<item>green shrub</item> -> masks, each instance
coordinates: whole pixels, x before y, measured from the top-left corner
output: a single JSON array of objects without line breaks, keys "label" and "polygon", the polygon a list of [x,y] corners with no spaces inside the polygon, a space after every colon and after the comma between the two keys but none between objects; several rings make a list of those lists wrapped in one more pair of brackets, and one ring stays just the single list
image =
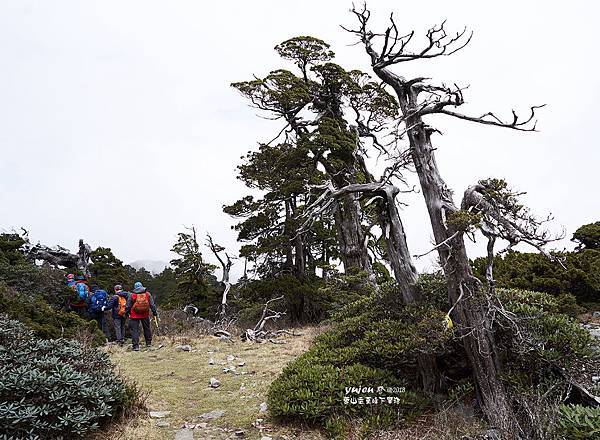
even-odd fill
[{"label": "green shrub", "polygon": [[[401,304],[399,293],[394,285],[388,284],[376,292],[344,307],[332,319],[338,323],[335,327],[317,337],[309,350],[286,367],[278,378],[273,382],[269,391],[269,403],[271,412],[276,418],[314,424],[324,427],[331,436],[342,438],[347,419],[360,417],[366,430],[395,424],[422,412],[428,401],[418,387],[417,354],[422,353],[442,354],[452,333],[445,330],[444,313],[426,304],[406,306]],[[346,387],[380,387],[403,387],[406,391],[392,395],[400,400],[393,404],[348,404],[343,397],[358,397],[351,394],[346,396]]]},{"label": "green shrub", "polygon": [[[376,416],[381,419],[385,417],[390,423],[422,409],[428,403],[425,398],[410,390],[398,393],[377,392],[378,387],[391,388],[405,388],[405,382],[397,378],[391,372],[356,363],[339,367],[323,362],[318,353],[310,350],[284,369],[282,373],[271,385],[268,396],[270,411],[274,417],[287,420],[322,425],[340,425],[332,422],[342,416],[364,417],[371,418]],[[357,399],[360,395],[346,392],[346,387],[371,387],[373,391],[359,394],[364,397],[397,397],[400,402],[393,404],[382,403],[376,404],[352,404],[344,401],[344,397]]]},{"label": "green shrub", "polygon": [[41,340],[21,323],[0,314],[0,431],[10,438],[73,438],[80,437],[98,428],[101,423],[117,413],[127,400],[133,400],[122,380],[116,374],[107,354],[81,345],[75,341],[65,339]]},{"label": "green shrub", "polygon": [[568,440],[600,439],[600,408],[585,407],[580,405],[560,405],[560,411],[559,424],[561,432]]},{"label": "green shrub", "polygon": [[[319,322],[330,317],[332,312],[338,310],[343,306],[361,297],[362,293],[362,287],[356,284],[358,279],[363,279],[360,273],[344,278],[330,280],[327,284],[320,280],[314,279],[301,281],[290,275],[283,275],[279,277],[251,281],[233,292],[231,305],[240,311],[240,323],[254,325],[260,318],[264,304],[269,300],[284,295],[284,300],[272,304],[272,309],[278,311],[286,311],[286,322],[294,324],[301,324]],[[352,288],[348,287],[350,283],[354,284]]]},{"label": "green shrub", "polygon": [[[519,323],[520,333],[507,335],[504,332],[504,342],[508,341],[507,349],[513,354],[520,353],[523,359],[530,361],[533,355],[541,362],[558,362],[561,367],[568,367],[571,361],[580,358],[590,357],[595,351],[596,340],[572,318],[562,313],[559,299],[548,294],[514,289],[498,289],[497,293],[507,310],[515,315],[515,321]],[[511,328],[511,323],[505,320],[499,328]]]},{"label": "green shrub", "polygon": [[94,321],[86,321],[73,312],[67,312],[53,308],[41,297],[34,295],[26,295],[6,286],[0,280],[0,313],[6,313],[10,318],[20,320],[39,337],[45,339],[70,338],[76,338],[83,333],[88,333],[92,335],[92,346],[102,346],[106,340]]}]

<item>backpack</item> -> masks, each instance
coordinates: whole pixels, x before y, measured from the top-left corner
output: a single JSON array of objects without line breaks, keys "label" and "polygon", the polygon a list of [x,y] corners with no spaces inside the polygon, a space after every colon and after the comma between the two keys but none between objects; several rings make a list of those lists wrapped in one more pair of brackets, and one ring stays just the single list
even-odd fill
[{"label": "backpack", "polygon": [[144,315],[148,313],[150,308],[149,295],[147,292],[140,294],[136,294],[135,301],[132,308],[135,313],[139,315]]},{"label": "backpack", "polygon": [[77,282],[74,287],[74,289],[77,293],[79,297],[82,301],[87,301],[90,292],[89,288],[87,284],[83,282]]},{"label": "backpack", "polygon": [[101,312],[102,307],[107,304],[107,292],[101,289],[97,289],[92,295],[90,299],[89,310],[92,312]]},{"label": "backpack", "polygon": [[122,317],[123,316],[125,315],[127,299],[124,297],[120,295],[117,295],[118,299],[118,301],[117,314]]}]

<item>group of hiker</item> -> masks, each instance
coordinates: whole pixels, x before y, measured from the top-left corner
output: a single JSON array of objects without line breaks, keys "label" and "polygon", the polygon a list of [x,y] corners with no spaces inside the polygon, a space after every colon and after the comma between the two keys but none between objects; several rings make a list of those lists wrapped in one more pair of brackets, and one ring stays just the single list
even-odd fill
[{"label": "group of hiker", "polygon": [[122,285],[118,284],[114,286],[114,294],[109,298],[107,292],[95,285],[89,286],[86,278],[81,275],[68,274],[66,284],[75,292],[74,299],[69,302],[70,308],[81,316],[95,320],[101,330],[105,333],[105,313],[111,311],[117,343],[124,346],[125,324],[128,318],[132,341],[132,347],[134,351],[139,351],[140,325],[142,326],[146,346],[150,348],[152,341],[152,332],[150,318],[150,311],[156,319],[158,314],[155,302],[151,294],[139,281],[135,282],[133,291],[131,293],[124,290]]}]

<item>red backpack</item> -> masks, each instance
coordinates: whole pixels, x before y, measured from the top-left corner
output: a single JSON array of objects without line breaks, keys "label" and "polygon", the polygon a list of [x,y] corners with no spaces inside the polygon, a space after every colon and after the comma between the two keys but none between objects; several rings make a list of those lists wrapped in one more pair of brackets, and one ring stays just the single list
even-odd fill
[{"label": "red backpack", "polygon": [[149,294],[146,292],[142,294],[136,294],[135,301],[132,308],[135,313],[139,315],[144,315],[149,313],[150,307]]}]

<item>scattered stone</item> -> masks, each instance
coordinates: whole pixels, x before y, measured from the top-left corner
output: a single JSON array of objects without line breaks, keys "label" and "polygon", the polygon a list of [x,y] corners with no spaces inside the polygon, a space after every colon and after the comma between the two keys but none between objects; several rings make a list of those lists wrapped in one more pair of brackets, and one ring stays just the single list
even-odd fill
[{"label": "scattered stone", "polygon": [[168,416],[171,412],[172,411],[150,411],[149,415],[150,415],[151,418],[164,418]]},{"label": "scattered stone", "polygon": [[228,355],[226,359],[228,363],[234,362],[233,361],[235,358],[236,357],[232,355]]},{"label": "scattered stone", "polygon": [[496,429],[489,429],[483,433],[483,437],[482,438],[486,440],[501,440],[502,438],[500,434],[500,431]]},{"label": "scattered stone", "polygon": [[242,367],[245,366],[245,362],[243,361],[239,362],[237,365],[238,367]]},{"label": "scattered stone", "polygon": [[595,382],[600,382],[600,376],[592,376],[592,382],[597,383]]},{"label": "scattered stone", "polygon": [[245,437],[245,432],[242,430],[238,430],[234,432],[235,436],[241,438]]},{"label": "scattered stone", "polygon": [[264,402],[260,404],[259,411],[262,412],[267,412],[268,408],[268,406],[266,402]]},{"label": "scattered stone", "polygon": [[196,428],[202,429],[206,429],[208,425],[208,423],[204,422],[198,424],[197,423]]},{"label": "scattered stone", "polygon": [[239,389],[239,391],[244,391],[246,389],[245,384],[246,383],[242,383]]},{"label": "scattered stone", "polygon": [[182,429],[176,433],[175,440],[194,440],[193,430],[189,429]]},{"label": "scattered stone", "polygon": [[156,426],[161,427],[170,427],[170,423],[165,421],[160,421],[160,420],[156,422]]},{"label": "scattered stone", "polygon": [[210,387],[214,388],[218,388],[221,384],[221,382],[217,379],[213,377],[209,380]]},{"label": "scattered stone", "polygon": [[191,345],[187,344],[183,345],[178,345],[176,348],[182,351],[190,352],[192,349]]},{"label": "scattered stone", "polygon": [[600,317],[600,311],[595,311],[592,313],[592,317],[596,318]]},{"label": "scattered stone", "polygon": [[600,328],[594,328],[589,330],[590,334],[594,337],[600,339]]},{"label": "scattered stone", "polygon": [[209,420],[219,418],[224,416],[225,412],[226,411],[220,410],[214,410],[207,413],[200,414],[200,418],[207,420]]},{"label": "scattered stone", "polygon": [[208,363],[210,365],[214,365],[214,363],[215,363],[213,358],[211,358],[213,357],[209,358]]},{"label": "scattered stone", "polygon": [[272,440],[272,437],[268,436],[261,436],[261,440]]}]

